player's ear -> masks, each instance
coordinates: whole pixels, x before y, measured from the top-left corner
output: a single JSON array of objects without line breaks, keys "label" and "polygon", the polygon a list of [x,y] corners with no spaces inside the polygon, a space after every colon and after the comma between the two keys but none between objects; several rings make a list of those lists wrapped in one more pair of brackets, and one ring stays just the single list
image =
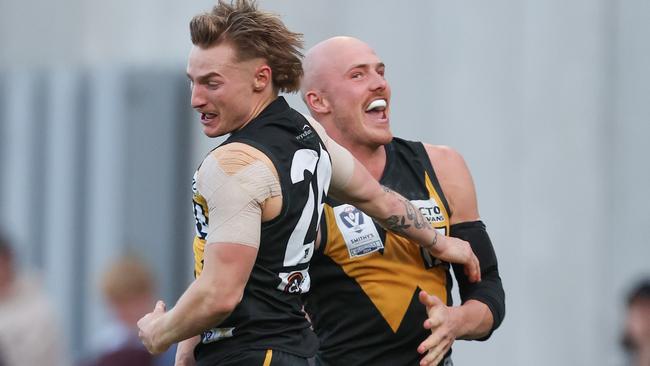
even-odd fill
[{"label": "player's ear", "polygon": [[330,106],[328,100],[321,94],[315,91],[311,90],[311,91],[306,92],[304,96],[304,100],[307,105],[309,109],[319,114],[325,114],[330,112]]},{"label": "player's ear", "polygon": [[256,68],[255,73],[253,84],[254,91],[259,92],[265,89],[272,81],[272,72],[270,67],[266,64],[262,64]]}]

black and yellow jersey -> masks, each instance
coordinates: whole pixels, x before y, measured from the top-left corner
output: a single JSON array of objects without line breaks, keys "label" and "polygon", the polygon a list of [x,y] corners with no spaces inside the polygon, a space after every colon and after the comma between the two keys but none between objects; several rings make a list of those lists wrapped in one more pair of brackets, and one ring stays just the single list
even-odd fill
[{"label": "black and yellow jersey", "polygon": [[[309,324],[302,309],[301,294],[309,290],[310,280],[308,269],[314,250],[314,243],[323,210],[323,202],[331,177],[331,161],[322,141],[303,115],[289,107],[284,98],[279,97],[245,127],[233,133],[223,144],[235,142],[247,144],[265,153],[273,163],[279,176],[282,193],[282,210],[278,217],[261,224],[261,238],[257,258],[244,291],[243,299],[230,316],[221,323],[203,333],[195,352],[198,365],[214,365],[230,355],[249,349],[273,349],[304,357],[313,357],[318,346],[318,341]],[[194,210],[196,221],[196,236],[194,241],[195,275],[199,276],[203,268],[203,255],[209,222],[206,202],[195,189]]]},{"label": "black and yellow jersey", "polygon": [[[326,201],[322,243],[313,258],[311,267],[312,289],[306,297],[306,307],[321,344],[317,358],[318,364],[351,366],[374,365],[418,365],[422,356],[417,353],[417,347],[431,332],[422,327],[427,316],[425,307],[418,301],[419,290],[423,289],[451,305],[451,278],[448,264],[432,257],[417,245],[390,232],[386,232],[368,216],[351,205]],[[387,162],[380,183],[401,194],[412,202],[441,234],[448,235],[450,226],[449,206],[443,194],[423,144],[395,138],[386,147]]]}]

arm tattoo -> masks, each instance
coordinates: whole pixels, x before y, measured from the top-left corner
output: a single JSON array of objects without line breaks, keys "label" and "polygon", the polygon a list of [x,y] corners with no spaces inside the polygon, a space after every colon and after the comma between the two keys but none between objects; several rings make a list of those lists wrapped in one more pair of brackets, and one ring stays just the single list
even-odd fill
[{"label": "arm tattoo", "polygon": [[421,229],[429,227],[432,227],[427,223],[425,218],[421,214],[413,205],[409,200],[403,199],[402,201],[405,207],[406,213],[408,219],[413,221],[414,225],[417,229]]},{"label": "arm tattoo", "polygon": [[392,215],[386,219],[384,223],[385,224],[385,228],[398,234],[405,237],[406,233],[405,230],[409,228],[411,225],[405,223],[405,216]]},{"label": "arm tattoo", "polygon": [[437,243],[438,239],[438,234],[437,230],[434,229],[434,236],[432,242],[426,246],[422,246],[426,249],[429,250],[434,247]]},{"label": "arm tattoo", "polygon": [[[422,215],[420,212],[411,202],[397,194],[387,187],[383,186],[382,187],[384,191],[390,194],[396,195],[404,206],[405,214],[399,215],[392,215],[385,219],[382,226],[383,226],[388,230],[392,231],[401,236],[408,236],[406,230],[412,226],[416,229],[421,230],[433,230],[432,226],[428,222]],[[437,242],[437,233],[434,229],[434,236],[432,243],[425,247],[428,249],[434,246]]]}]

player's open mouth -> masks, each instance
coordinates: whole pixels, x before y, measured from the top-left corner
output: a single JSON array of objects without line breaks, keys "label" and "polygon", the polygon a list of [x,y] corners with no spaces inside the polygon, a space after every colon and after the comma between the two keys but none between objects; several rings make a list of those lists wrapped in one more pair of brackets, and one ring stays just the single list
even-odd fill
[{"label": "player's open mouth", "polygon": [[208,123],[218,116],[218,114],[210,113],[201,113],[201,120],[203,124]]},{"label": "player's open mouth", "polygon": [[382,121],[386,121],[387,119],[386,111],[387,105],[387,101],[384,99],[375,99],[365,108],[365,113],[370,115]]}]

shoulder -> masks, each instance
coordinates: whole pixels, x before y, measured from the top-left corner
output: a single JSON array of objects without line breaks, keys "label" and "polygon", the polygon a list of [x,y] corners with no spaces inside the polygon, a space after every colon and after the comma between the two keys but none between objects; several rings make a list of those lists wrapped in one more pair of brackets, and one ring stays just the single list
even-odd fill
[{"label": "shoulder", "polygon": [[329,137],[325,129],[313,116],[306,114],[300,113],[300,114],[311,126],[315,131],[316,133],[326,146],[327,147],[329,143]]},{"label": "shoulder", "polygon": [[449,146],[439,145],[423,144],[441,187],[450,205],[451,210],[453,214],[452,223],[467,221],[472,221],[478,219],[478,213],[475,188],[471,174],[463,156],[457,151]]},{"label": "shoulder", "polygon": [[431,162],[437,169],[439,165],[441,169],[448,170],[454,170],[458,169],[463,170],[468,170],[467,166],[463,157],[459,152],[451,147],[444,145],[435,145],[423,143],[423,144]]},{"label": "shoulder", "polygon": [[238,157],[245,158],[253,160],[270,160],[266,154],[259,149],[251,145],[241,142],[233,142],[220,146],[209,154],[218,160],[221,160],[227,158]]},{"label": "shoulder", "polygon": [[459,180],[473,186],[471,175],[468,167],[462,155],[457,151],[449,146],[439,145],[423,144],[425,148],[426,152],[439,180],[440,180],[443,185],[443,181],[453,179],[455,182]]},{"label": "shoulder", "polygon": [[222,145],[206,156],[199,170],[200,175],[202,170],[206,170],[217,166],[224,171],[227,175],[231,175],[235,174],[241,170],[258,162],[262,163],[277,173],[272,160],[262,151],[250,145],[239,142],[235,142]]},{"label": "shoulder", "polygon": [[266,182],[274,186],[279,179],[278,172],[270,158],[263,152],[245,143],[233,142],[219,147],[211,152],[203,161],[196,175],[196,187],[198,192],[205,197],[209,196],[225,184],[240,184],[245,181],[254,184],[257,182]]}]

